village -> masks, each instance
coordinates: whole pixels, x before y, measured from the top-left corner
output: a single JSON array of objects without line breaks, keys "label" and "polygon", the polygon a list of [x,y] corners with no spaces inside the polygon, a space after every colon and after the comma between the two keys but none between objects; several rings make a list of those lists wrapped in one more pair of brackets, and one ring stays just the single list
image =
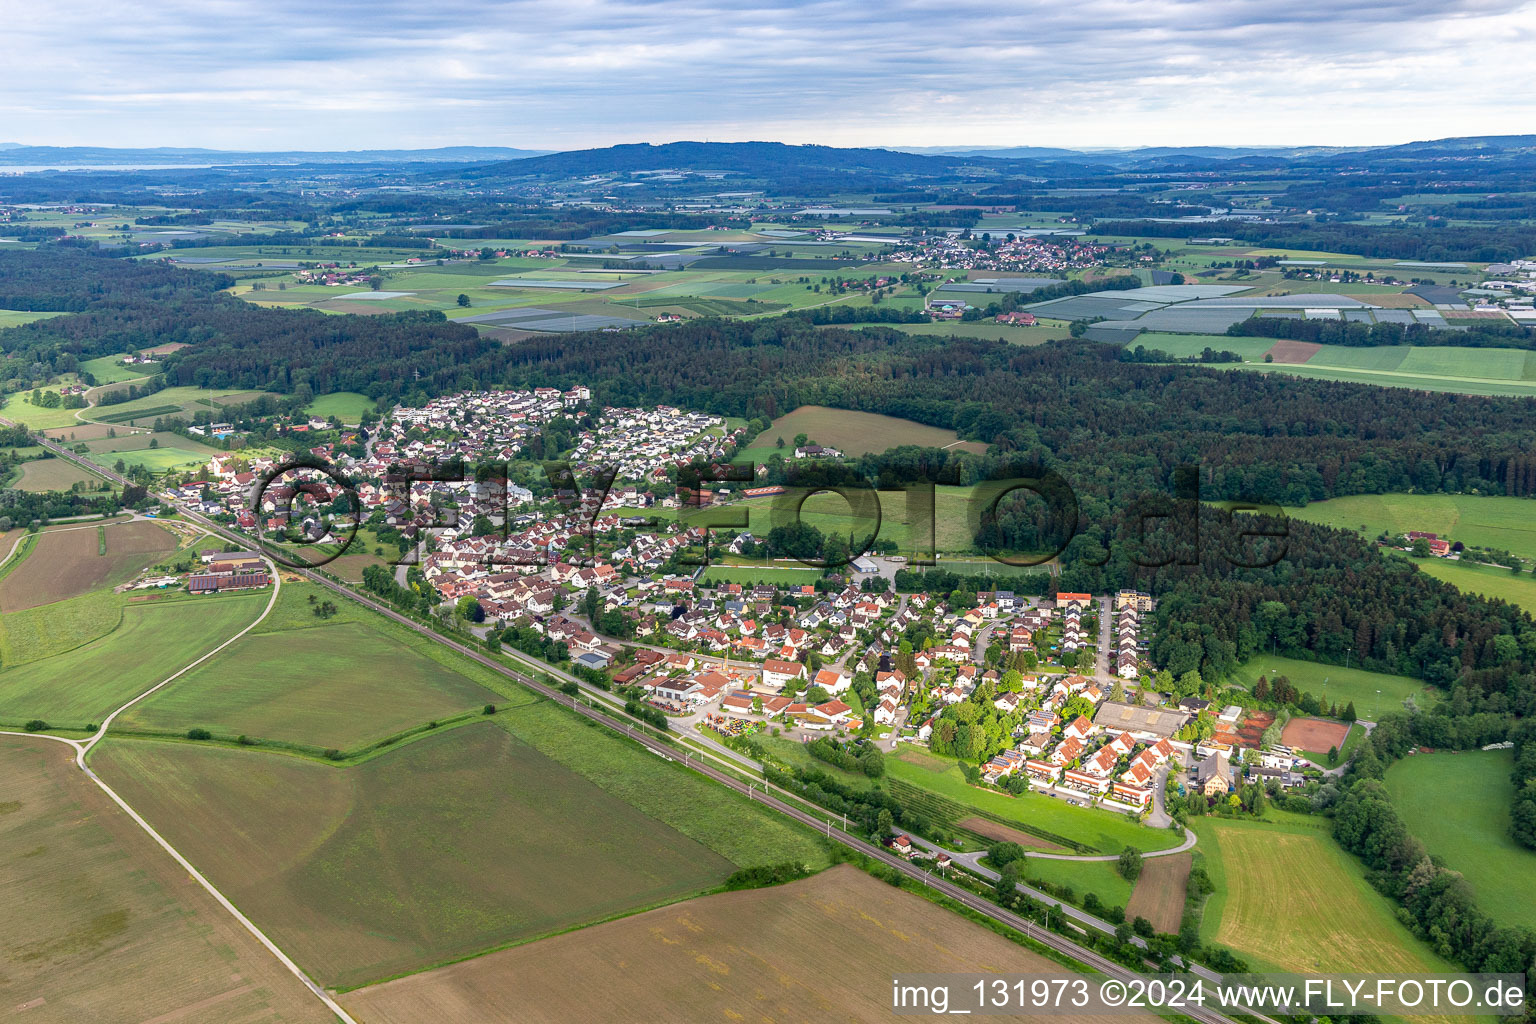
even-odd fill
[{"label": "village", "polygon": [[[1200,696],[1173,697],[1147,656],[1153,599],[1144,593],[1025,595],[1004,589],[929,593],[906,571],[898,593],[899,557],[861,556],[799,584],[711,579],[700,556],[706,549],[738,552],[755,541],[750,532],[688,526],[687,505],[729,504],[776,488],[701,490],[687,503],[675,483],[681,466],[730,458],[746,438],[720,418],[678,409],[592,408],[587,387],[566,390],[467,392],[395,409],[370,431],[317,423],[313,457],[331,462],[355,482],[356,508],[335,479],[316,469],[294,470],[253,494],[277,464],[275,457],[216,456],[203,476],[174,490],[173,497],[239,528],[262,536],[339,552],[357,525],[400,544],[401,563],[369,584],[466,623],[477,636],[541,661],[566,663],[577,676],[646,704],[678,729],[719,741],[762,733],[807,743],[819,737],[878,744],[891,751],[906,743],[975,767],[973,784],[1015,794],[1030,791],[1166,825],[1163,796],[1168,787],[1220,799],[1255,778],[1300,787],[1306,762],[1272,742],[1263,750],[1241,707],[1211,707]],[[187,579],[194,593],[266,583],[266,576],[234,555]],[[559,454],[573,474],[568,479],[443,471],[444,466],[526,465],[531,456]],[[834,448],[806,443],[793,450],[796,459],[841,458]],[[563,431],[560,453],[544,450],[554,431]]]}]

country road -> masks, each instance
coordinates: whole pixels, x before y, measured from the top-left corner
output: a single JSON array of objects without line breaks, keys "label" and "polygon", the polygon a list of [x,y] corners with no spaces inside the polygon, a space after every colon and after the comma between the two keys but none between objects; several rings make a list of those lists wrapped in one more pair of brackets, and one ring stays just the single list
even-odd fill
[{"label": "country road", "polygon": [[[820,832],[829,839],[892,868],[975,911],[1108,976],[1128,980],[1134,972],[1088,948],[1005,909],[882,848],[832,826],[830,818],[813,815],[769,793],[766,783],[745,782],[707,763],[700,756],[648,735],[641,723],[629,723],[620,708],[605,713],[498,660],[473,647],[444,636],[369,596],[352,590],[313,570],[294,568],[292,572],[372,610],[581,715],[675,762],[680,754],[684,766],[787,817]],[[225,906],[238,920],[348,1024],[357,1024],[297,966],[114,793],[106,791]],[[255,547],[252,539],[216,524],[197,513],[182,508],[181,516],[211,533],[240,544]],[[1205,1024],[1237,1024],[1233,1019],[1211,1010],[1191,1008],[1185,1014]],[[58,454],[121,481],[118,476],[43,438],[40,442]],[[84,751],[77,759],[84,770],[104,788],[108,788],[83,764]],[[1249,1011],[1248,1015],[1270,1024],[1277,1022]],[[1203,968],[1193,968],[1203,976],[1215,976]]]}]

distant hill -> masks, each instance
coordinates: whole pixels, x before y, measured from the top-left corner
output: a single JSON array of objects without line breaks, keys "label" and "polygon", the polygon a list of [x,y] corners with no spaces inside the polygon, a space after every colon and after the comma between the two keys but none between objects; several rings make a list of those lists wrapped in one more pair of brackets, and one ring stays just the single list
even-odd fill
[{"label": "distant hill", "polygon": [[292,151],[232,151],[196,148],[159,147],[138,149],[132,148],[31,146],[14,143],[0,143],[0,165],[74,166],[79,165],[207,164],[226,165],[420,163],[459,163],[513,160],[545,154],[548,150],[525,150],[503,147],[460,146],[418,150]]},{"label": "distant hill", "polygon": [[559,153],[520,160],[511,165],[490,165],[474,169],[471,176],[524,175],[561,175],[568,176],[674,170],[725,171],[776,177],[800,171],[837,171],[927,175],[951,172],[980,162],[1005,163],[977,157],[930,156],[883,149],[843,148],[813,145],[798,146],[772,142],[716,143],[686,141],[655,145],[644,143]]}]

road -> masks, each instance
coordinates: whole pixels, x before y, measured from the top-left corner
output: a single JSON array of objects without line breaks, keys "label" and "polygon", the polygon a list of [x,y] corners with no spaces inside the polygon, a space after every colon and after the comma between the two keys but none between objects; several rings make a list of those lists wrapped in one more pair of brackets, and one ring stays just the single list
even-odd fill
[{"label": "road", "polygon": [[[589,719],[624,736],[675,762],[680,754],[686,767],[793,820],[823,833],[827,838],[897,870],[973,910],[1007,926],[1091,968],[1118,979],[1127,980],[1135,972],[1067,938],[1053,933],[964,889],[880,847],[833,827],[829,817],[817,817],[769,793],[766,784],[744,782],[705,762],[697,755],[637,730],[614,708],[604,713],[578,699],[510,667],[475,648],[442,635],[369,596],[351,590],[312,570],[292,569],[298,575],[358,603]],[[356,1023],[183,858],[85,766],[83,748],[76,761],[99,784],[251,932],[348,1024]],[[213,523],[200,514],[183,508],[182,516],[212,533],[244,545],[253,545],[252,539]],[[1186,1011],[1187,1015],[1206,1024],[1237,1024],[1230,1018],[1211,1010]],[[86,461],[48,441],[40,442],[77,463]]]}]

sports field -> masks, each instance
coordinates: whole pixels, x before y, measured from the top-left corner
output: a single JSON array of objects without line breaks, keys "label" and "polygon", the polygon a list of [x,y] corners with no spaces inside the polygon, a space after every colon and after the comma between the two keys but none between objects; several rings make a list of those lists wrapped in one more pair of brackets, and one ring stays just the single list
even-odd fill
[{"label": "sports field", "polygon": [[350,768],[276,754],[140,740],[108,740],[91,759],[94,767],[324,986],[353,987],[496,947],[683,898],[716,886],[735,868],[730,861],[624,802],[487,721],[432,735]]},{"label": "sports field", "polygon": [[266,622],[190,674],[130,710],[118,720],[124,728],[182,732],[197,726],[223,737],[246,736],[341,750],[504,699],[366,622],[346,622],[270,631]]},{"label": "sports field", "polygon": [[138,521],[106,524],[86,523],[41,534],[27,557],[0,580],[0,612],[10,612],[59,601],[105,587],[111,587],[131,580],[141,569],[176,551],[176,538],[155,523]]},{"label": "sports field", "polygon": [[[951,430],[884,415],[818,406],[802,406],[789,413],[779,417],[740,455],[762,462],[775,453],[792,460],[795,437],[804,432],[811,443],[835,448],[850,456],[882,452],[889,448],[906,445],[940,448],[961,447],[967,450],[984,450],[985,446],[964,442]],[[776,442],[781,436],[786,444],[783,450],[777,447]]]},{"label": "sports field", "polygon": [[1305,521],[1356,531],[1372,540],[1383,531],[1397,536],[1411,531],[1435,533],[1454,542],[1507,550],[1521,557],[1536,558],[1536,500],[1512,497],[1436,494],[1355,495],[1312,503],[1302,508],[1287,508],[1285,514]]},{"label": "sports field", "polygon": [[267,604],[268,591],[200,597],[161,597],[125,601],[121,606],[121,625],[95,640],[40,660],[0,668],[0,722],[16,723],[39,718],[55,726],[78,726],[99,721],[110,711],[207,653],[251,622]]},{"label": "sports field", "polygon": [[1412,696],[1420,709],[1427,709],[1438,697],[1438,691],[1418,680],[1360,669],[1265,654],[1251,659],[1236,670],[1233,679],[1250,690],[1261,674],[1271,681],[1278,675],[1285,676],[1300,692],[1308,692],[1330,704],[1337,703],[1341,708],[1354,701],[1358,718],[1373,722],[1389,712],[1401,711],[1404,698]]},{"label": "sports field", "polygon": [[1188,879],[1193,855],[1187,852],[1164,857],[1146,859],[1126,908],[1127,918],[1145,917],[1159,933],[1177,934],[1182,920]]},{"label": "sports field", "polygon": [[0,1003],[9,1019],[35,1024],[75,1024],[80,1021],[215,1021],[245,1024],[264,1022],[322,1024],[335,1018],[155,843],[74,766],[72,749],[48,740],[0,736],[0,889],[6,893],[6,911],[0,915],[0,950],[4,950],[0,984]]},{"label": "sports field", "polygon": [[1368,885],[1361,865],[1341,849],[1328,834],[1329,819],[1284,814],[1271,809],[1265,822],[1199,818],[1193,822],[1215,890],[1204,911],[1201,938],[1229,947],[1260,970],[1343,972],[1382,974],[1446,971],[1452,969],[1397,920],[1391,902]]},{"label": "sports field", "polygon": [[1123,815],[1111,811],[1080,807],[1033,792],[1016,797],[970,785],[965,780],[956,761],[938,757],[904,744],[897,754],[886,758],[886,774],[892,779],[907,782],[969,808],[1010,821],[1029,824],[1066,838],[1092,847],[1104,854],[1117,853],[1126,846],[1133,846],[1144,851],[1165,849],[1182,843],[1182,836],[1169,830],[1148,828]]},{"label": "sports field", "polygon": [[1536,852],[1517,844],[1509,835],[1512,757],[1509,750],[1416,754],[1392,764],[1385,779],[1392,803],[1410,832],[1423,842],[1430,855],[1443,859],[1447,867],[1462,873],[1478,892],[1478,905],[1500,925],[1536,927],[1536,887],[1517,881],[1536,878]]},{"label": "sports field", "polygon": [[[984,928],[845,865],[802,881],[770,888],[713,895],[350,993],[340,1001],[351,1011],[376,1024],[408,1024],[428,1019],[474,1020],[486,1024],[558,1024],[577,1019],[693,1024],[699,1021],[872,1021],[890,1018],[890,977],[905,972],[1059,974],[1064,968]],[[1130,1020],[1135,1024],[1155,1018],[1134,1016],[1110,1018],[1077,1017],[1086,1021]]]}]

